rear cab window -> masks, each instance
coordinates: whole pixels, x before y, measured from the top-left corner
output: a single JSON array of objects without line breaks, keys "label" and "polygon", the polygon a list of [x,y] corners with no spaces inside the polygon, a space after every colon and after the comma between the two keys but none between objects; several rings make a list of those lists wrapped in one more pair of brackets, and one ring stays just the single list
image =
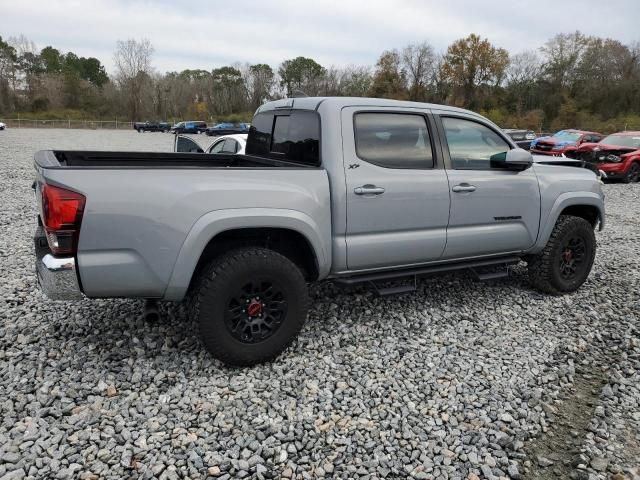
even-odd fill
[{"label": "rear cab window", "polygon": [[405,113],[359,112],[354,115],[354,126],[356,153],[359,158],[367,162],[384,168],[403,169],[426,169],[433,168],[434,164],[432,145],[425,116],[419,114]]},{"label": "rear cab window", "polygon": [[280,111],[279,110],[258,113],[254,118],[250,128],[245,149],[247,155],[251,155],[300,164],[304,166],[316,167],[320,165],[320,120],[317,112],[306,110],[290,110]]}]

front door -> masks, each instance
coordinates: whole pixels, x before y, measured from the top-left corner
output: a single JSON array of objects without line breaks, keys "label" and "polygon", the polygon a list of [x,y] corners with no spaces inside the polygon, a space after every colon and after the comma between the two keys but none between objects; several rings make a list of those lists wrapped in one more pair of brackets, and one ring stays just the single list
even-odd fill
[{"label": "front door", "polygon": [[492,126],[477,119],[443,115],[440,122],[444,132],[443,150],[448,159],[448,176],[451,195],[451,211],[447,233],[447,244],[443,258],[461,258],[506,253],[520,252],[529,248],[536,242],[540,217],[540,195],[537,177],[532,167],[523,171],[515,171],[499,168],[497,162],[492,165],[491,156],[504,156],[512,147]]},{"label": "front door", "polygon": [[446,173],[434,154],[433,137],[426,111],[402,112],[385,109],[368,110],[350,106],[341,112],[347,198],[347,228],[346,232],[347,262],[349,270],[358,270],[412,265],[437,260],[442,256],[446,242],[446,230],[449,212],[449,192]]}]

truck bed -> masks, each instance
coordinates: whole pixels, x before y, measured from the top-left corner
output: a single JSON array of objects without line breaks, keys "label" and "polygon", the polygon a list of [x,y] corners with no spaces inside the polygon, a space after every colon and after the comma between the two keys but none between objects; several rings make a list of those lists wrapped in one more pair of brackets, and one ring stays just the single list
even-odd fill
[{"label": "truck bed", "polygon": [[250,156],[191,153],[56,151],[36,152],[36,200],[40,202],[42,185],[50,184],[80,193],[87,198],[80,230],[76,260],[83,292],[90,297],[132,297],[181,299],[189,284],[190,276],[201,253],[211,238],[224,231],[239,228],[293,228],[307,235],[322,255],[318,260],[321,265],[330,265],[331,225],[330,194],[327,172],[322,168]]},{"label": "truck bed", "polygon": [[49,169],[63,168],[84,169],[100,169],[153,168],[157,169],[192,168],[297,168],[313,169],[319,167],[313,167],[299,163],[239,154],[217,154],[158,152],[126,152],[47,150],[37,152],[35,156],[35,162],[38,167]]}]

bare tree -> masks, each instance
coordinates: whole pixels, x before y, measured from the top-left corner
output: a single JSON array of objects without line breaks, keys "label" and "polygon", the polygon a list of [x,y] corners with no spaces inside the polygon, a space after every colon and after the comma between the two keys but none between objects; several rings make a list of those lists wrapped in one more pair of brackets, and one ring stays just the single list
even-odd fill
[{"label": "bare tree", "polygon": [[145,39],[138,41],[134,39],[129,39],[125,41],[118,40],[114,57],[114,61],[116,69],[116,79],[123,91],[126,92],[128,108],[131,120],[140,120],[140,115],[144,110],[143,100],[144,86],[150,84],[152,71],[151,61],[154,49],[149,40]]},{"label": "bare tree", "polygon": [[525,110],[529,110],[536,107],[539,103],[536,98],[540,91],[536,88],[542,74],[542,61],[539,56],[535,51],[526,51],[513,55],[511,58],[505,74],[509,103],[514,106],[517,114],[522,115]]},{"label": "bare tree", "polygon": [[506,83],[510,85],[519,85],[532,83],[538,79],[541,73],[542,66],[540,57],[538,55],[535,51],[526,51],[516,54],[511,57],[509,66],[507,67],[506,76]]},{"label": "bare tree", "polygon": [[8,43],[15,49],[17,56],[23,56],[28,53],[36,55],[39,51],[36,45],[32,40],[28,39],[25,35],[22,34],[17,37],[8,37]]},{"label": "bare tree", "polygon": [[410,100],[425,100],[428,86],[431,82],[437,66],[437,58],[433,48],[426,42],[418,44],[411,44],[405,47],[401,53],[401,59],[402,65],[407,75]]}]

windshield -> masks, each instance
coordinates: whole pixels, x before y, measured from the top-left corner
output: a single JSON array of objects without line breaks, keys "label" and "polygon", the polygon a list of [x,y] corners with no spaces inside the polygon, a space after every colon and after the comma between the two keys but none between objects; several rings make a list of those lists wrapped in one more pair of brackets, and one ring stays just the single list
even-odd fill
[{"label": "windshield", "polygon": [[564,141],[570,141],[574,142],[580,139],[581,135],[580,133],[575,132],[563,131],[559,131],[552,136],[554,137]]},{"label": "windshield", "polygon": [[600,143],[607,145],[612,145],[628,147],[636,148],[640,148],[640,136],[621,135],[617,135],[613,134],[615,135],[610,135],[604,138]]}]

